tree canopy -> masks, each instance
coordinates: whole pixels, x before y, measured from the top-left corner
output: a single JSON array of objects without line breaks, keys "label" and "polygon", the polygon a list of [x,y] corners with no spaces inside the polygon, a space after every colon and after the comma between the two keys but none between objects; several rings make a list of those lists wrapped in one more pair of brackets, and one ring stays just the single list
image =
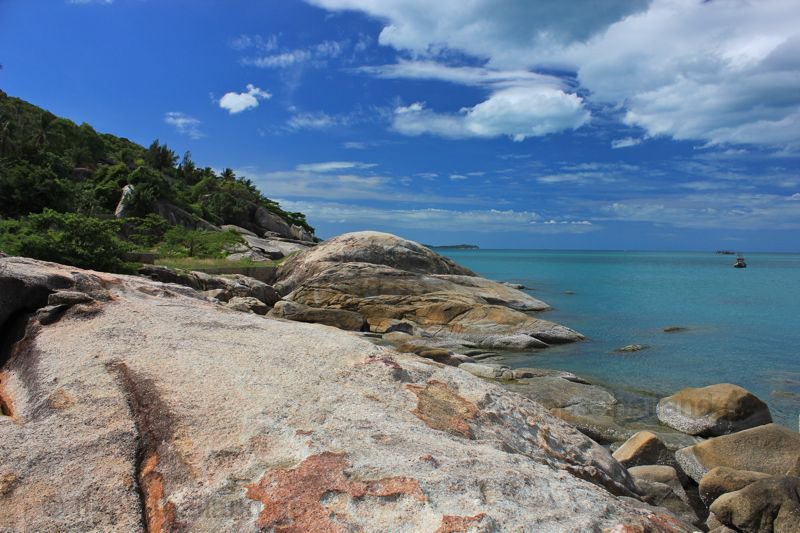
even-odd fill
[{"label": "tree canopy", "polygon": [[146,148],[124,138],[98,133],[88,124],[77,125],[20,99],[10,97],[0,90],[0,218],[15,219],[50,208],[56,211],[74,213],[90,216],[101,216],[113,213],[123,188],[127,183],[134,186],[134,215],[144,216],[153,211],[155,202],[165,201],[214,224],[247,225],[256,209],[262,207],[275,213],[291,224],[296,224],[313,233],[303,214],[283,211],[278,203],[264,196],[250,180],[227,168],[219,175],[212,168],[198,168],[187,151],[181,160],[167,145],[155,140]]}]

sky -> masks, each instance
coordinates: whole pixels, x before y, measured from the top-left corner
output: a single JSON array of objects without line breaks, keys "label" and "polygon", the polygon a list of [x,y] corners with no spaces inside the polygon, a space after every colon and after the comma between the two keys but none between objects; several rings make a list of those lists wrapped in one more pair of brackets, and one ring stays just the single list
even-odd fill
[{"label": "sky", "polygon": [[485,248],[800,251],[800,4],[793,0],[263,0],[0,0],[0,89],[73,120],[145,145],[157,138],[179,154],[190,151],[196,164],[247,176],[287,210],[305,212],[321,238],[363,229],[386,231],[429,244],[471,243]]}]

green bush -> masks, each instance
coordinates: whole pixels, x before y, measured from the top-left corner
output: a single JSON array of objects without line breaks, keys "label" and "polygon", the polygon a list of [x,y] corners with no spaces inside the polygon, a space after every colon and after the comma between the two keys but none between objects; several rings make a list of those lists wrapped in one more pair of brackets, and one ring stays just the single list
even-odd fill
[{"label": "green bush", "polygon": [[221,258],[228,254],[229,249],[241,242],[241,236],[234,231],[212,232],[201,230],[190,230],[180,227],[175,227],[164,233],[164,241],[159,247],[158,252],[161,257],[173,257]]},{"label": "green bush", "polygon": [[74,213],[60,213],[46,208],[42,213],[34,214],[19,220],[5,220],[0,223],[0,249],[11,255],[18,255],[65,264],[77,267],[112,272],[129,272],[133,270],[131,265],[125,262],[124,254],[130,249],[130,245],[118,237],[122,224],[116,220],[104,220]]},{"label": "green bush", "polygon": [[140,248],[151,248],[162,241],[168,230],[172,227],[167,220],[160,216],[155,214],[150,214],[143,218],[135,217],[128,217],[124,219],[123,232],[124,237],[136,246]]}]

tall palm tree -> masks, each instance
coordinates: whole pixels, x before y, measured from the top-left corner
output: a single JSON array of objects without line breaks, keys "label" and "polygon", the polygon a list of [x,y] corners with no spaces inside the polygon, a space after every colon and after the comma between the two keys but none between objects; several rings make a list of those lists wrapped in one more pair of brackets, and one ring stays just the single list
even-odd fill
[{"label": "tall palm tree", "polygon": [[234,181],[236,177],[235,173],[234,172],[231,168],[225,168],[221,174],[221,178],[225,181]]}]

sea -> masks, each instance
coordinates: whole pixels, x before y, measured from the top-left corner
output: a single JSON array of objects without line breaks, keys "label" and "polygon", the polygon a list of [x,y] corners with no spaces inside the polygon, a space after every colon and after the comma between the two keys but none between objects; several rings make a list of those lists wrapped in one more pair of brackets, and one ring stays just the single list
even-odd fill
[{"label": "sea", "polygon": [[[435,250],[441,254],[487,278],[524,284],[529,294],[550,304],[554,309],[536,315],[572,328],[587,336],[585,341],[522,353],[504,353],[499,360],[513,368],[526,367],[551,368],[573,372],[611,389],[624,401],[637,402],[653,407],[658,399],[684,388],[731,382],[749,390],[769,405],[774,421],[797,431],[800,417],[800,254],[746,253],[747,269],[732,268],[736,256],[711,253],[685,252],[507,250]],[[630,344],[647,345],[643,351],[621,354],[614,350]],[[675,333],[665,333],[664,328],[687,328]]]}]

